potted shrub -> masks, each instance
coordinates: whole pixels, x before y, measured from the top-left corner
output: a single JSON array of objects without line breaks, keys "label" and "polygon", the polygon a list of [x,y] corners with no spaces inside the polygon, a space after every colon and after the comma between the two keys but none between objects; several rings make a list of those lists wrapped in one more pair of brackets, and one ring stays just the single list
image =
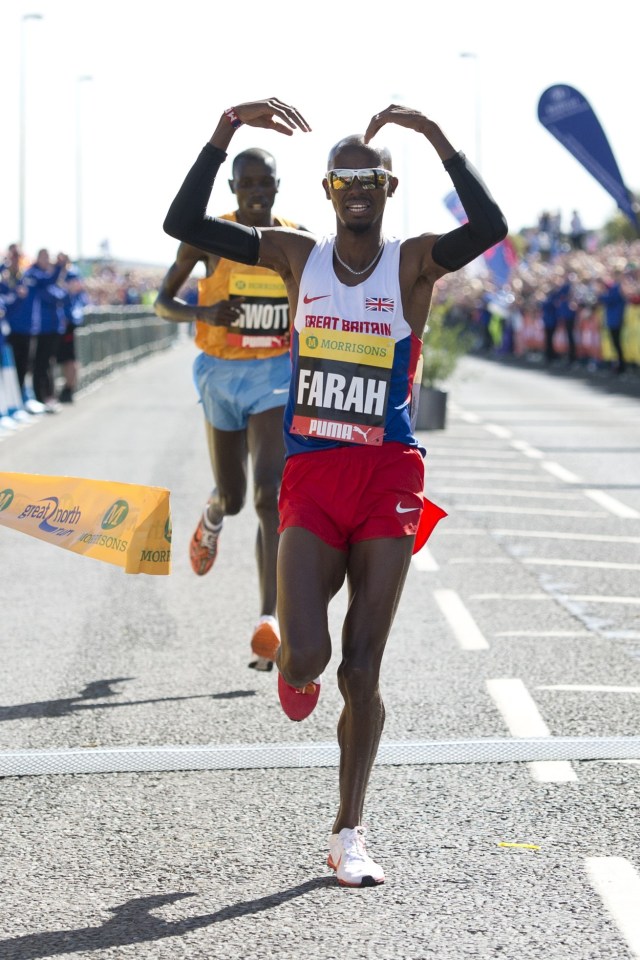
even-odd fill
[{"label": "potted shrub", "polygon": [[414,428],[420,430],[429,430],[444,429],[446,425],[446,410],[447,392],[444,388],[447,380],[454,371],[461,356],[469,352],[473,343],[472,335],[460,324],[448,325],[443,321],[442,314],[431,315],[424,337],[421,370],[419,365],[416,378],[420,387],[414,392],[417,402],[413,410]]}]

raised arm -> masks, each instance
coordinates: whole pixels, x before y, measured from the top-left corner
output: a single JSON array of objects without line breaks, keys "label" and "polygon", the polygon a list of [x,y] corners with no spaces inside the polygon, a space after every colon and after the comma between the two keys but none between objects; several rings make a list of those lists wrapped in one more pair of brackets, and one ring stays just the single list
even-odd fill
[{"label": "raised arm", "polygon": [[227,149],[237,128],[243,124],[263,128],[290,135],[297,129],[307,132],[311,128],[296,109],[275,98],[245,103],[223,113],[212,136],[201,152],[170,207],[163,226],[165,232],[179,240],[212,254],[243,263],[256,264],[260,258],[260,243],[261,233],[257,228],[207,216],[206,211],[217,172],[227,155]]},{"label": "raised arm", "polygon": [[397,105],[393,105],[373,117],[365,134],[365,143],[369,141],[386,123],[394,123],[423,134],[435,149],[451,179],[468,218],[468,222],[437,238],[431,249],[431,257],[436,264],[448,271],[458,270],[507,236],[508,227],[504,215],[486,187],[478,172],[469,162],[462,152],[456,151],[437,124],[418,111]]}]

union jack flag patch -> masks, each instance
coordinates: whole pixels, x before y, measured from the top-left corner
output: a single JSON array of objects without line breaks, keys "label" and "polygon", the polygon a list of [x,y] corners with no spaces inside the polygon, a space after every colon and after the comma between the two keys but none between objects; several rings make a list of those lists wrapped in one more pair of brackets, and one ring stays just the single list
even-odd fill
[{"label": "union jack flag patch", "polygon": [[367,297],[365,303],[365,309],[368,311],[387,312],[391,312],[394,310],[395,304],[394,300],[390,298],[379,298]]}]

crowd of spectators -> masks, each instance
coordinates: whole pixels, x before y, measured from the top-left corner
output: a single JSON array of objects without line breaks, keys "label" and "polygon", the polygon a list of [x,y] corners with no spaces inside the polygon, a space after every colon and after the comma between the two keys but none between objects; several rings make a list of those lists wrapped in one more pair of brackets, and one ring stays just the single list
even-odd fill
[{"label": "crowd of spectators", "polygon": [[[474,332],[477,351],[498,355],[527,353],[549,365],[561,363],[567,366],[579,364],[619,374],[637,370],[640,359],[635,324],[632,333],[629,322],[633,308],[640,304],[640,239],[603,244],[596,233],[586,233],[579,222],[573,221],[573,233],[559,234],[553,229],[553,218],[544,217],[542,228],[525,231],[513,240],[519,254],[506,282],[498,283],[486,263],[478,262],[463,271],[445,276],[437,285],[433,308],[442,310],[447,323],[460,323]],[[585,318],[591,318],[591,340],[587,346],[577,336],[579,320],[586,328]]]},{"label": "crowd of spectators", "polygon": [[[640,309],[632,333],[629,328],[630,308],[640,306],[640,239],[603,243],[598,234],[584,229],[577,211],[573,211],[568,231],[561,231],[559,215],[543,212],[535,226],[510,239],[516,254],[507,279],[492,274],[491,261],[481,259],[463,270],[444,276],[436,285],[432,310],[439,312],[445,324],[459,324],[473,332],[476,351],[494,355],[530,355],[549,365],[561,362],[569,367],[578,364],[618,374],[640,371]],[[63,402],[72,402],[77,380],[73,333],[88,309],[153,304],[166,270],[164,266],[123,265],[104,259],[74,265],[63,252],[52,259],[45,248],[31,259],[12,243],[0,260],[0,347],[10,345],[25,409],[55,412]],[[197,278],[191,278],[180,293],[188,302],[197,303]],[[584,319],[596,317],[598,321],[589,328]]]},{"label": "crowd of spectators", "polygon": [[[27,413],[58,412],[61,403],[72,403],[78,378],[74,331],[84,320],[86,310],[94,308],[153,305],[165,267],[139,266],[125,267],[104,259],[73,264],[65,253],[58,253],[54,259],[45,247],[29,258],[16,243],[8,246],[0,261],[0,373],[10,365],[15,371],[20,404]],[[0,418],[4,415],[9,404],[4,387],[0,396]],[[186,294],[196,296],[197,280]]]}]

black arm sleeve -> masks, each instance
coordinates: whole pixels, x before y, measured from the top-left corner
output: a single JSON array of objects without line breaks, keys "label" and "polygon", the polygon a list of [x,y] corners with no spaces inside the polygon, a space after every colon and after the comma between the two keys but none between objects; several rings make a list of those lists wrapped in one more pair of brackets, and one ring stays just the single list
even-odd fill
[{"label": "black arm sleeve", "polygon": [[451,271],[457,270],[467,264],[506,237],[508,230],[507,223],[501,211],[484,184],[477,170],[471,165],[462,152],[458,152],[455,156],[442,163],[450,176],[468,218],[467,223],[439,237],[433,246],[432,257],[435,262]]},{"label": "black arm sleeve", "polygon": [[164,232],[176,239],[218,256],[245,264],[255,265],[259,259],[260,235],[257,228],[207,216],[206,211],[216,175],[227,154],[210,144],[206,144],[185,179],[170,207],[163,225]]}]

